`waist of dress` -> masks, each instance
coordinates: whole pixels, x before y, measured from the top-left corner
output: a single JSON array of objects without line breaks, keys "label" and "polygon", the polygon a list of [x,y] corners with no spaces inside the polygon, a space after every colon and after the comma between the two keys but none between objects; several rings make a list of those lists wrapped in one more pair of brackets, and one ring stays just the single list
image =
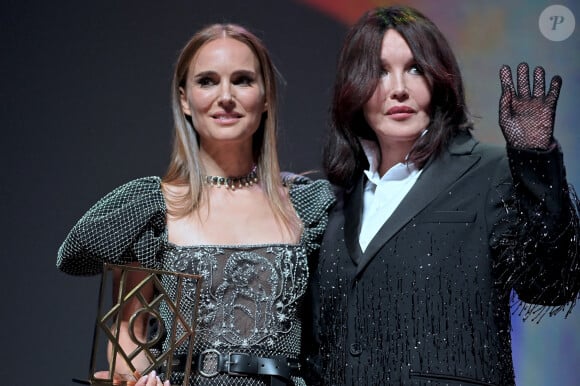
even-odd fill
[{"label": "waist of dress", "polygon": [[[199,353],[190,356],[183,354],[178,354],[174,355],[172,363],[172,372],[196,374],[206,378],[211,378],[221,374],[225,374],[233,376],[266,376],[273,377],[279,380],[284,384],[290,383],[291,376],[299,376],[301,368],[300,361],[296,358],[279,355],[265,356],[247,352],[229,351],[220,351],[216,349],[207,349]],[[190,365],[189,369],[186,367]]]}]

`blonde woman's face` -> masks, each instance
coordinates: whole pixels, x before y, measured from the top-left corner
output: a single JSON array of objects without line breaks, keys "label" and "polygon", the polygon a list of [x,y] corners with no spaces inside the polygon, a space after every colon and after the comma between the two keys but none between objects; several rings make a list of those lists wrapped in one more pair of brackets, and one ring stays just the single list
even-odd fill
[{"label": "blonde woman's face", "polygon": [[202,46],[190,62],[185,88],[180,88],[181,104],[184,113],[191,116],[194,127],[200,138],[200,145],[205,146],[219,145],[223,143],[234,144],[251,144],[253,135],[259,127],[262,115],[267,106],[258,59],[247,45],[235,39],[227,37],[211,41]]}]

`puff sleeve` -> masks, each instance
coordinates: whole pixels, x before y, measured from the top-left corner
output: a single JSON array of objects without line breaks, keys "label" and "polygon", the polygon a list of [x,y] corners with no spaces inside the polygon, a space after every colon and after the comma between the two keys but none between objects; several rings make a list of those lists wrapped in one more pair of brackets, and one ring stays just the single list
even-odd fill
[{"label": "puff sleeve", "polygon": [[66,273],[73,275],[93,275],[102,272],[103,263],[125,264],[136,261],[149,268],[158,268],[159,262],[156,257],[167,240],[166,223],[166,208],[159,177],[145,177],[126,183],[109,193],[88,210],[72,229],[58,250],[57,268]]},{"label": "puff sleeve", "polygon": [[322,237],[328,222],[328,211],[335,201],[333,192],[329,182],[325,180],[319,180],[313,181],[308,178],[300,176],[296,176],[292,181],[290,192],[290,196],[298,215],[304,224],[304,229],[302,237],[302,243],[306,246],[306,251],[309,256],[315,251],[319,249]]}]

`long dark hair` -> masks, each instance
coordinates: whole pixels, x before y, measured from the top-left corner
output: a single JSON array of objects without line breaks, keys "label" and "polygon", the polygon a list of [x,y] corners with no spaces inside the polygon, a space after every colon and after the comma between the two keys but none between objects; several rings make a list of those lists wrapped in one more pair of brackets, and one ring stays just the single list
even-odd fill
[{"label": "long dark hair", "polygon": [[393,6],[373,9],[365,14],[348,32],[339,57],[331,110],[331,126],[325,145],[323,162],[327,178],[334,184],[349,188],[369,165],[358,138],[376,140],[375,134],[364,118],[362,108],[372,95],[378,85],[382,67],[380,58],[383,36],[388,29],[393,29],[400,33],[409,46],[415,60],[424,73],[431,88],[431,111],[428,132],[415,143],[407,159],[422,168],[430,157],[438,155],[448,144],[451,138],[459,132],[471,130],[472,126],[470,115],[466,106],[462,78],[456,58],[447,40],[434,23],[418,11],[410,7],[400,6]]}]

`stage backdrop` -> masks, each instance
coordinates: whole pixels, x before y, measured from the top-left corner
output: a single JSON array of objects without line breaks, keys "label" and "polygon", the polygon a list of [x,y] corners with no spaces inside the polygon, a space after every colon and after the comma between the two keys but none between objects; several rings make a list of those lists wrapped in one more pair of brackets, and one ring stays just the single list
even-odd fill
[{"label": "stage backdrop", "polygon": [[[369,8],[390,3],[385,1],[297,0],[177,0],[166,2],[151,0],[36,0],[3,0],[0,4],[1,89],[0,117],[2,124],[0,201],[3,273],[0,283],[3,298],[0,383],[11,386],[47,385],[54,386],[71,385],[70,378],[87,376],[99,277],[81,278],[67,276],[55,270],[56,251],[72,225],[98,198],[124,182],[142,176],[163,174],[169,158],[171,140],[170,75],[179,49],[196,29],[213,22],[234,22],[244,24],[264,39],[282,76],[280,142],[281,159],[284,169],[298,172],[320,168],[320,149],[328,118],[328,105],[337,54],[347,27]],[[580,131],[575,110],[580,99],[579,33],[577,28],[565,41],[549,40],[539,29],[539,18],[552,1],[504,1],[421,0],[398,2],[418,7],[441,27],[456,51],[463,70],[471,109],[478,117],[476,135],[483,140],[502,143],[496,119],[499,94],[498,69],[504,63],[514,67],[521,61],[545,66],[548,75],[561,74],[564,82],[558,108],[556,135],[563,148],[570,182],[580,188]],[[524,323],[514,317],[513,343],[518,385],[530,386],[577,385],[577,367],[580,362],[580,312],[576,310],[566,320],[559,316],[543,320],[540,324]],[[557,19],[558,33],[580,14],[577,1],[557,1],[570,11],[565,20]],[[555,32],[543,31],[553,39]]]}]

